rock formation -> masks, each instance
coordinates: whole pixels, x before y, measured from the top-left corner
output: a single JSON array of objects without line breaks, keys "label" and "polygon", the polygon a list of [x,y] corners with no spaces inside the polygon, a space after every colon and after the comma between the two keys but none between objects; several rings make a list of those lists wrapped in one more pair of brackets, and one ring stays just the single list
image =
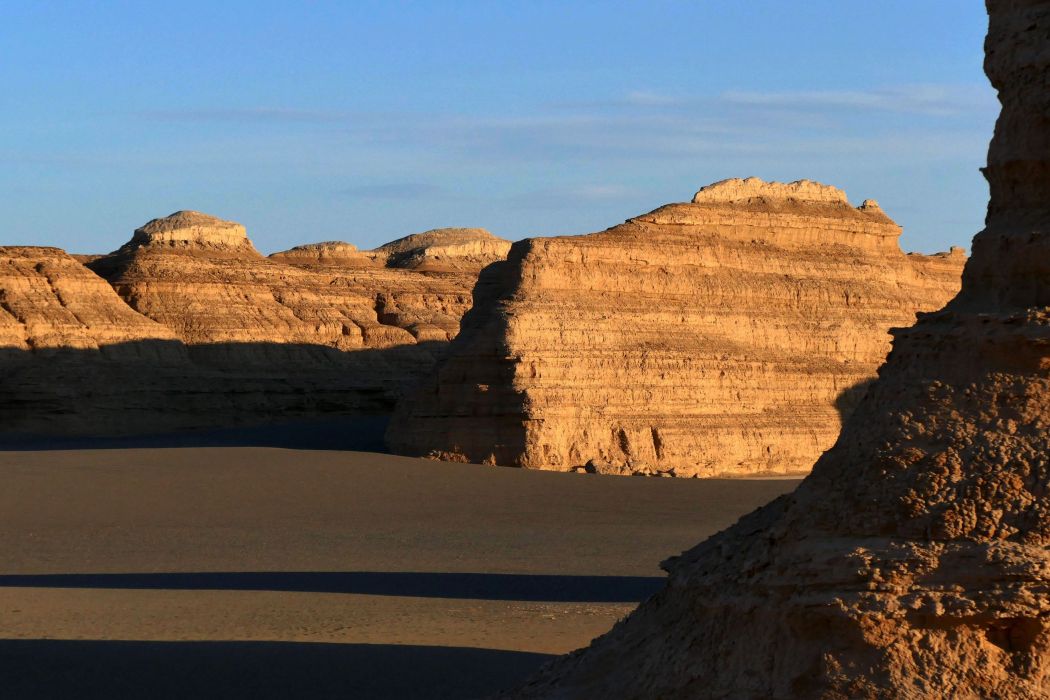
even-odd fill
[{"label": "rock formation", "polygon": [[489,264],[505,259],[511,246],[510,242],[495,236],[485,229],[477,228],[443,228],[412,235],[390,242],[371,251],[388,266],[433,273],[458,273],[467,272],[475,275]]},{"label": "rock formation", "polygon": [[255,250],[241,225],[194,212],[178,212],[138,229],[130,242],[115,253],[89,263],[90,267],[106,278],[133,309],[175,330],[184,342],[194,344],[222,342],[301,343],[340,349],[383,348],[432,340],[447,341],[458,332],[459,320],[471,304],[470,291],[477,273],[438,278],[377,263],[375,254],[363,254],[350,244],[333,242],[305,245],[265,258]]},{"label": "rock formation", "polygon": [[334,414],[388,413],[405,388],[428,371],[459,328],[476,275],[467,270],[436,276],[384,265],[386,256],[364,253],[345,243],[311,244],[265,258],[253,247],[242,225],[188,210],[152,221],[135,231],[131,240],[111,255],[72,257],[55,248],[0,248],[0,332],[6,352],[0,364],[5,373],[0,389],[2,432],[125,433],[296,419]]},{"label": "rock formation", "polygon": [[988,0],[990,19],[985,68],[1003,104],[985,171],[992,192],[985,228],[976,238],[959,295],[942,311],[924,315],[913,328],[897,333],[890,358],[838,440],[795,493],[777,500],[665,565],[671,575],[665,588],[590,647],[553,662],[514,695],[518,698],[1044,698],[1050,696],[1050,345],[1050,8],[1048,0]]},{"label": "rock formation", "polygon": [[547,469],[696,476],[806,471],[838,434],[841,415],[848,412],[889,351],[889,328],[913,323],[916,311],[940,308],[957,290],[965,257],[961,249],[932,256],[904,255],[897,244],[900,228],[871,200],[854,209],[841,190],[813,182],[769,183],[754,178],[722,181],[699,190],[692,203],[670,204],[598,234],[525,240],[514,244],[507,261],[485,268],[475,292],[475,304],[449,357],[430,381],[399,406],[386,437],[392,449],[402,454]]},{"label": "rock formation", "polygon": [[0,247],[0,347],[24,351],[68,348],[91,349],[140,340],[175,340],[175,334],[165,327],[135,312],[120,299],[109,285],[71,256],[56,247]]},{"label": "rock formation", "polygon": [[146,407],[136,399],[142,394],[127,387],[140,387],[146,374],[167,373],[186,375],[190,360],[172,331],[130,309],[107,283],[62,250],[43,247],[0,247],[0,424],[5,432],[32,431],[59,424],[70,433],[103,425],[141,427],[139,410]]},{"label": "rock formation", "polygon": [[349,267],[372,267],[378,265],[375,256],[364,251],[360,251],[355,245],[341,241],[329,241],[323,242],[301,245],[288,250],[270,255],[271,260],[309,268],[326,267],[344,268]]}]

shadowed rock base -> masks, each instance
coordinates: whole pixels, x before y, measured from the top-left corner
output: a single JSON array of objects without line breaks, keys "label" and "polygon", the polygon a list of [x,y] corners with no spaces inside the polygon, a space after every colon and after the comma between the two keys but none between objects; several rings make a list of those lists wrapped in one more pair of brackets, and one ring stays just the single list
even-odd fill
[{"label": "shadowed rock base", "polygon": [[992,194],[986,229],[977,236],[959,297],[940,312],[924,316],[914,328],[898,333],[888,362],[838,440],[795,493],[782,497],[665,565],[671,575],[667,587],[588,648],[554,661],[512,697],[809,698],[1044,698],[1050,695],[1050,498],[1050,281],[1046,253],[1050,237],[1050,3],[1045,0],[989,0],[990,25],[985,66],[1003,105],[986,172]]}]

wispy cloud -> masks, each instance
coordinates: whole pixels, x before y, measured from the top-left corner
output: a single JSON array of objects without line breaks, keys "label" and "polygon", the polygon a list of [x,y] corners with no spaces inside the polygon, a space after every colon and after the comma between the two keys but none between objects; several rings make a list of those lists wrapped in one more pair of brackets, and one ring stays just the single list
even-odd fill
[{"label": "wispy cloud", "polygon": [[642,193],[638,188],[612,183],[591,183],[579,185],[567,185],[560,187],[553,187],[530,191],[507,197],[504,204],[515,209],[565,209],[609,203],[637,197]]},{"label": "wispy cloud", "polygon": [[416,182],[401,182],[395,183],[362,184],[350,187],[340,192],[351,197],[365,199],[397,199],[401,200],[416,199],[423,199],[444,194],[446,189],[435,184]]},{"label": "wispy cloud", "polygon": [[764,92],[752,91],[729,91],[719,96],[719,101],[729,105],[750,107],[800,109],[809,111],[842,110],[909,113],[936,116],[952,116],[976,110],[995,109],[995,102],[988,90],[978,86],[956,85],[911,85],[868,90]]},{"label": "wispy cloud", "polygon": [[349,112],[266,107],[253,107],[251,108],[185,109],[143,110],[138,113],[139,117],[151,121],[186,122],[224,122],[247,123],[334,123],[346,121],[352,118],[353,114]]}]

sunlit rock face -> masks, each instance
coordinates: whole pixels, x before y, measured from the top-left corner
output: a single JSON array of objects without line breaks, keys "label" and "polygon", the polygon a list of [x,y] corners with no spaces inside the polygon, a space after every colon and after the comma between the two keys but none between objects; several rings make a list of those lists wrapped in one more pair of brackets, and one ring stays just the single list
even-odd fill
[{"label": "sunlit rock face", "polygon": [[1050,220],[1050,3],[1045,0],[988,0],[990,19],[985,66],[1003,105],[985,170],[992,191],[985,230],[977,235],[959,296],[938,313],[925,314],[914,327],[897,333],[889,360],[837,440],[797,491],[745,517],[734,526],[664,564],[670,575],[665,588],[593,645],[549,665],[511,697],[826,698],[1044,698],[1050,695],[1050,499],[1050,316],[1048,312]]},{"label": "sunlit rock face", "polygon": [[124,434],[390,412],[396,399],[430,369],[459,329],[459,320],[469,307],[476,272],[467,267],[444,275],[386,266],[386,257],[345,243],[308,244],[267,258],[257,252],[242,225],[197,212],[181,211],[138,228],[129,242],[111,254],[74,257],[54,248],[0,248],[0,368],[5,372],[0,391],[0,433]]},{"label": "sunlit rock face", "polygon": [[485,229],[477,228],[442,228],[408,236],[383,245],[371,252],[388,266],[432,273],[467,273],[475,275],[487,265],[505,259],[511,246],[510,242],[495,236]]},{"label": "sunlit rock face", "polygon": [[850,411],[890,349],[889,328],[913,324],[916,312],[938,309],[957,292],[965,256],[960,248],[938,256],[904,255],[897,244],[901,230],[871,199],[855,209],[841,190],[814,182],[770,183],[754,178],[723,181],[700,189],[692,203],[670,204],[603,232],[582,236],[531,239],[515,243],[507,259],[484,270],[475,291],[475,305],[445,365],[397,409],[387,440],[397,453],[543,469],[698,476],[804,472],[836,440],[842,416]]},{"label": "sunlit rock face", "polygon": [[471,305],[470,291],[476,278],[477,269],[437,276],[386,265],[389,253],[361,252],[348,243],[330,242],[304,245],[265,258],[256,252],[241,225],[194,212],[179,212],[139,228],[130,242],[111,255],[89,262],[89,266],[107,279],[133,309],[173,329],[184,342],[195,344],[230,342],[311,344],[343,350],[379,349],[428,341],[446,342],[458,332],[459,320]]}]

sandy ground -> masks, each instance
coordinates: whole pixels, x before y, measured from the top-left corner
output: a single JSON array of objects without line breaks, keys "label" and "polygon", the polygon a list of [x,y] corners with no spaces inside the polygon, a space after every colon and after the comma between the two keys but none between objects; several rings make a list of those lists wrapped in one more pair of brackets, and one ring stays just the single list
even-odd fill
[{"label": "sandy ground", "polygon": [[545,473],[417,460],[377,454],[241,447],[0,452],[0,694],[4,697],[215,697],[470,698],[512,685],[550,657],[586,644],[662,584],[658,561],[692,545],[797,484],[792,480],[675,480]]}]

